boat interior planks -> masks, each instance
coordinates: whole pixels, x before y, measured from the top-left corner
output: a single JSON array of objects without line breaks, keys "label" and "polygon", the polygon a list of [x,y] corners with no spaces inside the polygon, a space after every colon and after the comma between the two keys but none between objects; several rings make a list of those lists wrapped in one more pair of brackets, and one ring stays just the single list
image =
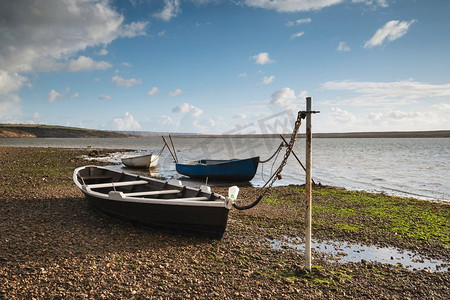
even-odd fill
[{"label": "boat interior planks", "polygon": [[184,186],[178,181],[169,182],[114,170],[103,167],[93,166],[85,166],[76,169],[73,176],[73,180],[85,196],[91,206],[104,213],[118,218],[140,223],[154,227],[189,235],[209,236],[216,238],[221,238],[226,229],[228,214],[232,204],[230,199],[204,189],[200,189]]}]

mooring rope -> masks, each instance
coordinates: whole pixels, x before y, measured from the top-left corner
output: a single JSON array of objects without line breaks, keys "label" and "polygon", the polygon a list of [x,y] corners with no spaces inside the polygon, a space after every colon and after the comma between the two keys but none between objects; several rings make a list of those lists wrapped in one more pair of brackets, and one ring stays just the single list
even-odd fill
[{"label": "mooring rope", "polygon": [[262,164],[269,162],[273,157],[279,153],[284,145],[284,142],[282,142],[277,149],[268,159],[264,160],[260,160],[259,163]]},{"label": "mooring rope", "polygon": [[166,146],[165,143],[162,148],[156,156],[155,154],[155,158],[151,160],[150,164],[157,160],[161,155]]},{"label": "mooring rope", "polygon": [[308,112],[300,111],[298,113],[297,119],[295,123],[294,129],[291,135],[283,160],[278,168],[275,172],[265,184],[262,188],[263,190],[260,196],[252,203],[248,205],[244,206],[240,206],[233,202],[233,207],[239,210],[246,210],[252,208],[258,204],[262,199],[265,195],[269,189],[275,182],[275,181],[281,177],[281,173],[283,169],[286,164],[289,157],[293,150],[297,137],[298,131],[301,125],[301,120],[305,118]]},{"label": "mooring rope", "polygon": [[[273,169],[276,162],[283,146],[287,145],[287,143],[281,143],[280,145],[274,154],[268,160],[264,161],[266,162],[270,161],[275,155],[275,157],[271,165],[269,178],[270,177],[271,177],[273,173]],[[264,177],[264,163],[261,163],[261,177],[263,181],[266,181]]]}]

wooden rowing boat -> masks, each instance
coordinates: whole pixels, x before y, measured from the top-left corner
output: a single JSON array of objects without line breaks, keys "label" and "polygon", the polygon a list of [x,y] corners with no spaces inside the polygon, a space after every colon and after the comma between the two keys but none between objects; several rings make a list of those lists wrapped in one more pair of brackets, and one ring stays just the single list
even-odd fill
[{"label": "wooden rowing boat", "polygon": [[176,180],[168,182],[113,170],[104,167],[94,166],[84,166],[74,170],[73,180],[83,193],[91,206],[104,213],[123,219],[140,223],[162,229],[190,235],[207,236],[220,239],[225,231],[229,212],[232,204],[232,200],[211,192],[209,187],[203,187],[199,189],[183,186],[180,181]]},{"label": "wooden rowing boat", "polygon": [[151,168],[156,166],[159,160],[159,155],[158,155],[151,153],[149,154],[139,155],[128,155],[121,157],[121,160],[124,165],[128,167],[137,168]]},{"label": "wooden rowing boat", "polygon": [[252,157],[254,158],[242,159],[220,160],[203,159],[196,161],[192,161],[176,164],[176,171],[180,174],[194,178],[207,178],[211,180],[232,181],[248,181],[252,180],[256,173],[259,162],[259,157]]}]

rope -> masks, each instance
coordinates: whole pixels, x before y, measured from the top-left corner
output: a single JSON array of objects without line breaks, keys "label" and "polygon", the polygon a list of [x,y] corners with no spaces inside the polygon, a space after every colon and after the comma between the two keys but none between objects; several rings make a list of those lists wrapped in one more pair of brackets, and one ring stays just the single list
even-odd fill
[{"label": "rope", "polygon": [[159,152],[155,157],[152,161],[151,159],[150,165],[152,163],[161,156],[162,153],[166,146],[165,143],[162,148]]},{"label": "rope", "polygon": [[291,135],[290,140],[287,146],[286,152],[284,156],[283,160],[280,165],[276,171],[271,177],[264,185],[262,188],[263,190],[261,195],[257,199],[257,200],[250,204],[245,206],[240,206],[233,202],[233,207],[239,210],[246,210],[252,208],[258,204],[262,199],[265,195],[270,187],[275,183],[275,181],[281,177],[280,175],[283,169],[286,164],[295,144],[297,137],[298,131],[301,125],[301,120],[305,118],[308,112],[300,111],[298,113],[297,119],[295,123],[294,129]]},{"label": "rope", "polygon": [[266,160],[261,161],[260,159],[259,163],[262,164],[267,163],[269,161],[276,155],[279,153],[284,145],[284,143],[282,142],[274,153]]},{"label": "rope", "polygon": [[[286,144],[288,143],[284,144],[282,143],[278,149],[271,158],[275,155],[275,158],[272,164],[270,169],[270,173],[269,177],[271,177],[273,173],[273,169],[275,164],[277,161],[279,154],[281,151],[282,146],[288,145]],[[261,177],[263,181],[266,181],[264,177],[264,164],[261,164]]]}]

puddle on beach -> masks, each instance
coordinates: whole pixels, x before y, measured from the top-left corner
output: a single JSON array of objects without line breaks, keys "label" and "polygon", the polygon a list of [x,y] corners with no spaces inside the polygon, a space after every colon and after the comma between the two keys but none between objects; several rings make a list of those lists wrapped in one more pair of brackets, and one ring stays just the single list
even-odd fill
[{"label": "puddle on beach", "polygon": [[[410,270],[421,270],[426,269],[432,272],[442,272],[449,271],[450,263],[435,259],[430,260],[414,253],[410,251],[406,251],[390,247],[367,246],[359,244],[352,244],[347,242],[329,241],[318,242],[312,240],[312,248],[319,252],[325,253],[332,256],[332,259],[342,263],[351,262],[360,262],[363,260],[373,262],[377,262],[394,265],[400,265]],[[280,250],[278,249],[292,248],[303,252],[305,249],[305,244],[301,242],[301,238],[286,238],[286,242],[275,239],[267,239],[273,249]]]}]

